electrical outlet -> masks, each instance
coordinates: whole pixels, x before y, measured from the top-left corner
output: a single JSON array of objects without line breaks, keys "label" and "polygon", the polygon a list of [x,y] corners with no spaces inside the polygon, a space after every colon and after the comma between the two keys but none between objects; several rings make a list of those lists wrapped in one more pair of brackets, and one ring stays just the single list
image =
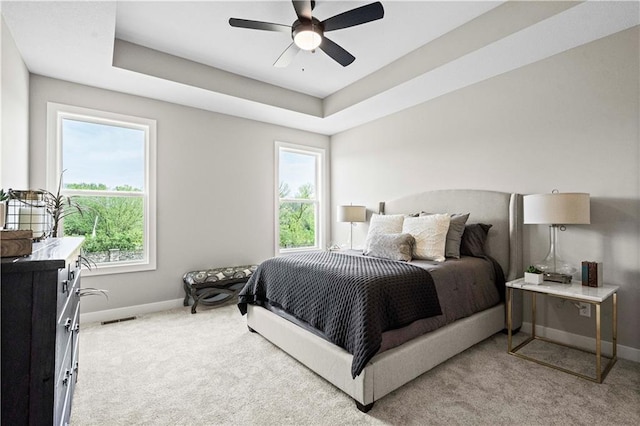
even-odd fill
[{"label": "electrical outlet", "polygon": [[591,317],[591,304],[587,303],[580,303],[579,313],[581,316],[590,317]]}]

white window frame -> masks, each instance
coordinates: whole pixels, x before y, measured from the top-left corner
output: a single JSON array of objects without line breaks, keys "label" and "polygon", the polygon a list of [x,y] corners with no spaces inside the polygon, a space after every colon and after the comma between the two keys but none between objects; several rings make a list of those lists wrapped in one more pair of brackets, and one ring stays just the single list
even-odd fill
[{"label": "white window frame", "polygon": [[[156,270],[156,240],[156,141],[157,137],[155,120],[81,107],[47,102],[47,177],[46,187],[53,193],[57,190],[58,180],[62,171],[62,119],[69,119],[141,130],[145,131],[145,151],[144,156],[145,168],[144,179],[145,189],[143,197],[144,215],[144,258],[138,262],[108,263],[102,263],[91,270],[83,270],[83,275],[88,276]],[[87,191],[61,190],[66,195],[87,195]],[[101,193],[103,195],[128,196],[126,193],[113,192],[113,194]],[[134,195],[139,196],[139,192]]]},{"label": "white window frame", "polygon": [[[328,189],[328,163],[326,157],[326,149],[277,141],[276,140],[274,149],[275,157],[275,168],[274,173],[275,177],[274,186],[274,232],[275,236],[274,247],[274,251],[275,255],[316,251],[322,251],[326,246],[328,227],[327,228]],[[313,155],[316,160],[316,198],[313,202],[316,206],[316,245],[312,247],[280,249],[280,242],[279,209],[280,205],[279,189],[280,179],[280,162],[279,160],[281,151],[286,151],[309,155]],[[308,200],[300,200],[292,198],[286,200],[290,201],[309,202]]]}]

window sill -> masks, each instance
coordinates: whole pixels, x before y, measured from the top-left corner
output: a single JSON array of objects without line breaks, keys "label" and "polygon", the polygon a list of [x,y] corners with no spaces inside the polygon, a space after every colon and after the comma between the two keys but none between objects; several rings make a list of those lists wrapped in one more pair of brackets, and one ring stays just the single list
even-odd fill
[{"label": "window sill", "polygon": [[115,262],[112,264],[105,263],[94,266],[93,265],[91,271],[84,266],[82,271],[83,277],[87,277],[126,273],[130,273],[148,271],[156,270],[156,266],[155,263],[129,263],[121,262],[117,263]]},{"label": "window sill", "polygon": [[323,251],[325,251],[319,248],[302,248],[300,249],[293,249],[281,250],[278,254],[277,252],[276,256],[283,256],[295,254],[314,253]]}]

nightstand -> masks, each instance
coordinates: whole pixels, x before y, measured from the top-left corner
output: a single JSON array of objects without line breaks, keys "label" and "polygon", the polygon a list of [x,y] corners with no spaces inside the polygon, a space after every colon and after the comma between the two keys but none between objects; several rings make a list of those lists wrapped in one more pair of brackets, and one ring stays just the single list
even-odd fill
[{"label": "nightstand", "polygon": [[[506,283],[507,295],[508,354],[532,361],[598,383],[602,382],[617,360],[617,292],[620,286],[606,285],[599,287],[590,287],[582,286],[581,283],[565,284],[545,281],[541,284],[526,284],[522,278]],[[596,336],[596,345],[595,352],[585,351],[596,355],[596,375],[592,377],[569,370],[517,352],[535,339],[540,340],[575,349],[584,350],[567,344],[536,335],[536,294],[542,294],[583,303],[587,303],[595,306]],[[531,295],[532,316],[531,314],[532,329],[531,336],[514,348],[512,348],[512,334],[511,330],[512,318],[512,302],[514,289],[520,290]],[[601,304],[608,299],[612,300],[613,311],[612,318],[612,355],[604,369],[601,368],[602,361],[601,340]]]}]

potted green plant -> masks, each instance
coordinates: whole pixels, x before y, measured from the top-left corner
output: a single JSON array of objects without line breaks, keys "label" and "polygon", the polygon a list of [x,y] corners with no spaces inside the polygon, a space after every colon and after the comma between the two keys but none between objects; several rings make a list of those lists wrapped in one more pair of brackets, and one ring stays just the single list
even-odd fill
[{"label": "potted green plant", "polygon": [[544,276],[542,271],[535,267],[536,266],[530,265],[524,274],[524,279],[525,283],[534,284],[541,284],[544,280]]},{"label": "potted green plant", "polygon": [[63,170],[60,177],[56,195],[47,190],[42,190],[44,193],[44,199],[47,212],[50,214],[52,222],[51,235],[53,237],[58,237],[62,236],[60,226],[61,221],[67,216],[78,213],[82,216],[84,212],[82,206],[72,199],[73,197],[62,195],[61,192]]}]

